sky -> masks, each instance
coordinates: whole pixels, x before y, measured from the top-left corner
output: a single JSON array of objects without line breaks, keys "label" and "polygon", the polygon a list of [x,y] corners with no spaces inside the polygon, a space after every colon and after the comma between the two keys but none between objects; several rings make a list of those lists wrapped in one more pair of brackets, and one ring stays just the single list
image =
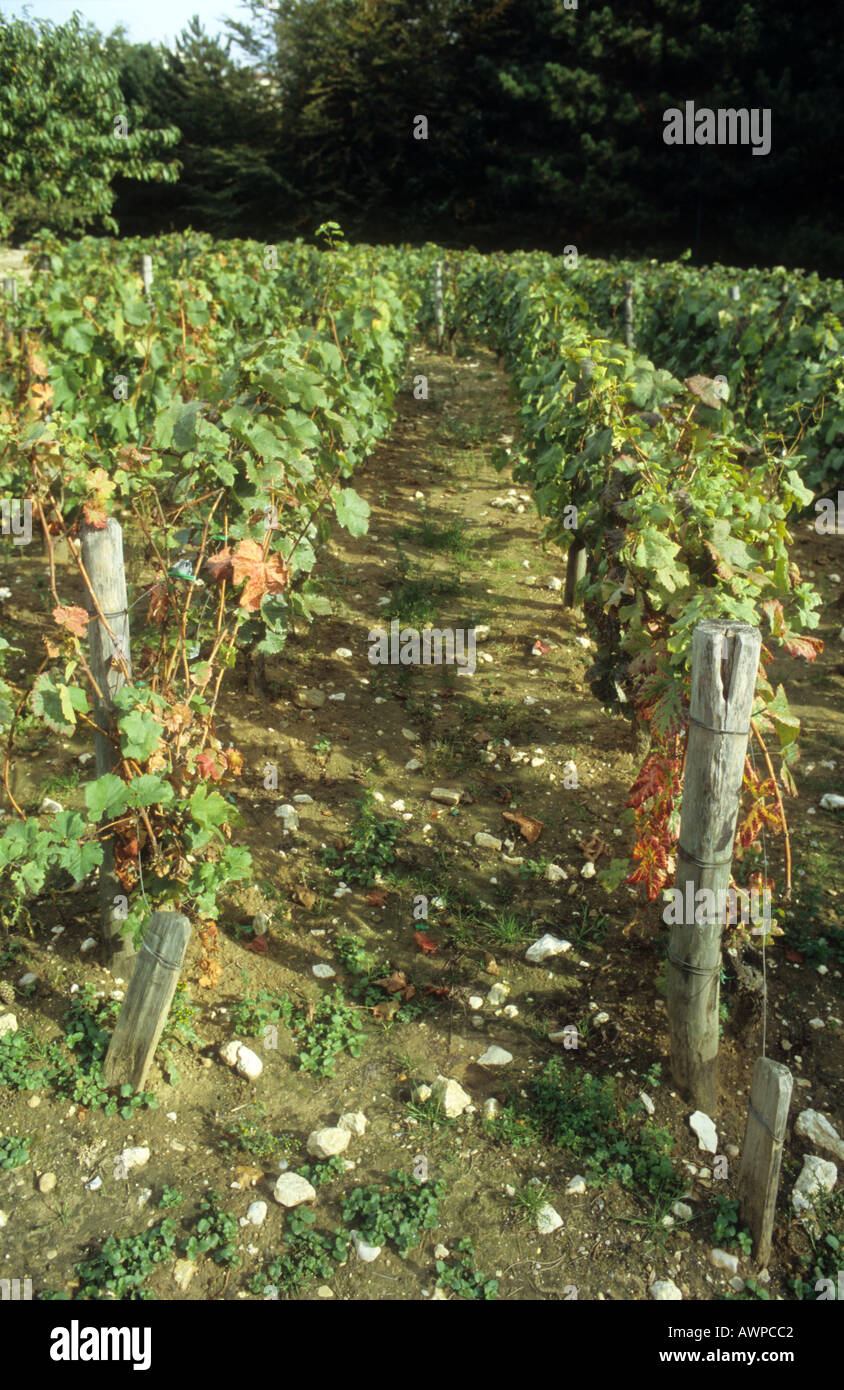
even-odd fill
[{"label": "sky", "polygon": [[6,18],[43,19],[59,24],[65,22],[76,9],[106,35],[118,24],[125,24],[130,42],[161,42],[172,48],[177,35],[188,23],[193,14],[198,14],[207,33],[212,36],[223,31],[224,18],[247,19],[248,12],[235,0],[0,0],[0,15]]}]

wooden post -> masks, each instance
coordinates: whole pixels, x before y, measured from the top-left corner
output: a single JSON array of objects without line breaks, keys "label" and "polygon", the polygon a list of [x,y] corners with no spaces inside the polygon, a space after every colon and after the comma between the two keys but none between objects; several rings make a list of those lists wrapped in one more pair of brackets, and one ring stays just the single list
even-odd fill
[{"label": "wooden post", "polygon": [[572,608],[578,606],[576,602],[576,586],[585,575],[587,554],[584,544],[579,538],[575,537],[571,542],[568,549],[564,596],[564,606]]},{"label": "wooden post", "polygon": [[3,286],[3,291],[4,297],[10,299],[12,303],[18,303],[17,280],[13,277],[4,277],[2,282]]},{"label": "wooden post", "polygon": [[[123,558],[122,529],[115,518],[109,517],[105,529],[98,529],[83,521],[80,525],[83,564],[102,611],[114,636],[131,677],[130,644],[127,592]],[[115,898],[126,896],[114,872],[113,861],[113,838],[109,836],[103,841],[104,857],[99,876],[101,917],[105,939],[110,951],[109,968],[113,975],[129,978],[136,956],[131,938],[120,934],[125,917],[115,911]],[[100,620],[94,616],[88,626],[91,669],[104,696],[103,704],[95,699],[95,719],[102,729],[111,729],[113,714],[112,697],[127,681],[122,667],[116,659],[117,648]],[[111,770],[117,760],[116,751],[108,738],[98,732],[95,736],[96,772],[100,777]],[[91,612],[90,597],[86,595],[88,611]]]},{"label": "wooden post", "polygon": [[[735,832],[761,642],[760,630],[748,624],[723,619],[701,621],[693,633],[690,721],[675,883],[675,906],[671,917],[667,994],[672,1070],[677,1089],[710,1116],[717,1102],[721,944]],[[694,895],[703,888],[713,895],[709,900],[697,903]]]},{"label": "wooden post", "polygon": [[634,349],[633,288],[633,280],[626,280],[624,286],[625,295],[624,306],[625,344],[629,349]]},{"label": "wooden post", "polygon": [[753,1236],[755,1258],[759,1267],[767,1265],[770,1256],[775,1210],[782,1156],[793,1083],[792,1075],[786,1066],[761,1056],[755,1064],[745,1132],[738,1189],[741,1207],[741,1216]]},{"label": "wooden post", "polygon": [[442,350],[444,334],[443,284],[443,261],[437,261],[435,269],[434,300],[437,352]]},{"label": "wooden post", "polygon": [[152,1059],[169,1011],[185,956],[191,928],[187,918],[178,912],[162,911],[151,915],[104,1062],[104,1079],[108,1086],[129,1083],[136,1092],[143,1088]]},{"label": "wooden post", "polygon": [[729,292],[730,298],[733,302],[738,302],[740,299],[740,290],[739,286],[734,284],[730,286]]},{"label": "wooden post", "polygon": [[51,259],[49,255],[43,252],[38,258],[36,265],[36,269],[43,272],[49,271],[51,267]]},{"label": "wooden post", "polygon": [[150,295],[153,280],[153,275],[152,258],[150,254],[146,254],[141,257],[142,276],[145,294]]}]

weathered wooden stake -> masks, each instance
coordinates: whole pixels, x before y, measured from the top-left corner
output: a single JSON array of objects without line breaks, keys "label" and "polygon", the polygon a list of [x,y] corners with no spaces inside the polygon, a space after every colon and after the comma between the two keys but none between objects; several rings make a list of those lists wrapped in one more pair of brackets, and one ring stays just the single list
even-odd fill
[{"label": "weathered wooden stake", "polygon": [[444,330],[443,285],[443,261],[437,261],[435,269],[434,300],[437,350],[441,351],[443,346]]},{"label": "weathered wooden stake", "polygon": [[586,548],[580,539],[574,538],[569,545],[565,578],[564,605],[568,607],[577,607],[576,588],[580,580],[585,576],[587,556]]},{"label": "weathered wooden stake", "polygon": [[750,1229],[754,1241],[753,1252],[759,1268],[767,1265],[770,1255],[776,1202],[784,1141],[793,1083],[792,1074],[786,1066],[761,1056],[755,1065],[747,1117],[738,1189],[740,1201],[741,1217]]},{"label": "weathered wooden stake", "polygon": [[730,286],[729,292],[730,298],[733,302],[738,302],[740,299],[740,287],[734,284]]},{"label": "weathered wooden stake", "polygon": [[[675,886],[681,896],[671,917],[667,993],[672,1071],[677,1088],[710,1116],[716,1107],[722,929],[726,915],[718,905],[726,903],[736,824],[761,642],[760,630],[748,624],[726,620],[707,620],[700,623],[693,633],[690,720]],[[701,888],[713,896],[696,903],[695,896]],[[707,901],[718,910],[705,912]]]},{"label": "weathered wooden stake", "polygon": [[633,349],[635,345],[634,338],[633,295],[633,280],[626,280],[624,287],[625,293],[624,308],[625,344],[628,348]]},{"label": "weathered wooden stake", "polygon": [[150,254],[146,254],[141,257],[142,278],[144,286],[144,290],[147,295],[150,294],[153,281],[153,275],[152,258]]},{"label": "weathered wooden stake", "polygon": [[151,915],[117,1021],[104,1063],[104,1077],[107,1085],[130,1084],[136,1092],[143,1088],[152,1059],[169,1011],[184,961],[191,928],[187,917],[176,912],[162,911]]},{"label": "weathered wooden stake", "polygon": [[[91,669],[104,696],[102,705],[95,697],[95,720],[102,729],[111,729],[113,716],[113,696],[127,681],[117,657],[118,646],[131,678],[130,642],[127,592],[123,558],[122,529],[115,518],[109,517],[105,529],[98,529],[83,521],[80,525],[83,563],[98,602],[118,645],[113,642],[102,622],[94,616],[88,626]],[[137,956],[130,935],[120,934],[126,915],[121,909],[125,893],[114,872],[113,837],[109,836],[103,841],[104,857],[99,876],[101,917],[105,940],[110,952],[109,967],[113,975],[128,979]],[[111,771],[117,760],[116,751],[108,738],[98,732],[95,736],[96,769],[97,777]],[[86,607],[92,612],[90,596],[86,595]]]},{"label": "weathered wooden stake", "polygon": [[13,277],[4,277],[2,282],[4,297],[8,299],[13,303],[18,303],[17,280]]}]

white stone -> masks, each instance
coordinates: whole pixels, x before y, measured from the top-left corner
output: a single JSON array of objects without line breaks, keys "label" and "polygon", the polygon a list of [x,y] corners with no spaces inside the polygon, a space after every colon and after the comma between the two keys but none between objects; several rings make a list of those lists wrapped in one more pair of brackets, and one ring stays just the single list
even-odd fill
[{"label": "white stone", "polygon": [[276,1201],[285,1207],[290,1208],[312,1200],[317,1196],[314,1188],[306,1179],[295,1173],[285,1172],[280,1175],[275,1184],[273,1194]]},{"label": "white stone", "polygon": [[261,1060],[253,1050],[241,1044],[237,1052],[236,1069],[239,1074],[249,1080],[255,1080],[262,1073],[263,1065]]},{"label": "white stone", "polygon": [[364,1136],[368,1122],[367,1118],[363,1112],[357,1112],[348,1112],[340,1116],[338,1123],[338,1128],[345,1129],[351,1134],[359,1136]]},{"label": "white stone", "polygon": [[338,1127],[326,1127],[313,1131],[309,1136],[307,1142],[307,1150],[310,1154],[322,1158],[327,1158],[342,1153],[348,1146],[351,1137],[349,1129]]},{"label": "white stone", "polygon": [[594,862],[590,861],[586,861],[581,870],[581,876],[588,880],[595,877],[597,871]]},{"label": "white stone", "polygon": [[460,801],[461,794],[458,790],[453,790],[441,787],[433,787],[429,794],[430,799],[440,803],[452,806],[457,806]]},{"label": "white stone", "polygon": [[698,1140],[698,1146],[701,1151],[716,1153],[718,1141],[716,1128],[711,1118],[701,1111],[696,1111],[690,1116],[689,1123]]},{"label": "white stone", "polygon": [[252,1225],[257,1226],[261,1225],[267,1216],[268,1208],[267,1203],[261,1200],[258,1200],[251,1203],[247,1210],[247,1219]]},{"label": "white stone", "polygon": [[417,1103],[424,1103],[431,1098],[432,1092],[432,1087],[424,1083],[415,1088],[414,1094],[414,1098]]},{"label": "white stone", "polygon": [[402,728],[401,732],[403,737],[410,742],[416,742],[420,739],[420,735],[416,731],[406,728]]},{"label": "white stone", "polygon": [[21,986],[25,986],[35,982],[37,978],[36,974],[33,972],[27,972],[21,976],[17,983]]},{"label": "white stone", "polygon": [[405,770],[410,771],[417,771],[421,769],[423,763],[417,758],[411,758],[405,765]]},{"label": "white stone", "polygon": [[4,1211],[0,1210],[0,1230],[8,1224],[8,1214]]},{"label": "white stone", "polygon": [[238,1049],[243,1045],[241,1041],[237,1039],[233,1039],[220,1047],[220,1057],[229,1066],[234,1067],[237,1065],[238,1055]]},{"label": "white stone", "polygon": [[553,576],[548,578],[547,583],[547,588],[554,592],[558,592],[562,590],[563,586],[563,582],[558,578]]},{"label": "white stone", "polygon": [[16,1032],[18,1028],[17,1017],[12,1013],[8,1012],[0,1015],[0,1038],[9,1033]]},{"label": "white stone", "polygon": [[478,1060],[478,1064],[488,1066],[503,1066],[512,1062],[513,1058],[512,1054],[506,1050],[496,1045],[491,1045]]},{"label": "white stone", "polygon": [[504,1006],[503,1015],[509,1019],[515,1019],[519,1014],[518,1008],[512,1004]]},{"label": "white stone", "polygon": [[314,800],[310,795],[301,793],[293,796],[292,801],[298,804],[314,804]]},{"label": "white stone", "polygon": [[808,1026],[816,1030],[824,1029],[825,1025],[824,1021],[818,1017],[808,1020]]},{"label": "white stone", "polygon": [[381,1254],[382,1247],[373,1246],[364,1241],[357,1231],[352,1231],[351,1234],[356,1253],[360,1260],[367,1263],[372,1262]]},{"label": "white stone", "polygon": [[524,958],[533,963],[540,963],[546,959],[563,953],[571,949],[571,943],[547,933],[527,948]]},{"label": "white stone", "polygon": [[474,842],[477,847],[497,851],[501,851],[503,842],[499,839],[485,832],[477,832],[474,837]]},{"label": "white stone", "polygon": [[336,973],[332,966],[326,963],[320,963],[312,966],[312,973],[318,978],[322,978],[326,979],[335,977]]},{"label": "white stone", "polygon": [[483,1110],[483,1115],[485,1119],[493,1119],[497,1117],[500,1112],[500,1102],[494,1097],[489,1097],[484,1101]]},{"label": "white stone", "polygon": [[813,1199],[821,1194],[832,1192],[837,1180],[837,1168],[833,1162],[811,1155],[804,1155],[803,1167],[796,1181],[792,1194],[792,1205],[795,1211],[799,1215],[809,1212],[814,1205]]},{"label": "white stone", "polygon": [[610,1015],[606,1012],[603,1011],[595,1014],[594,1021],[596,1025],[602,1025],[610,1021]]},{"label": "white stone", "polygon": [[39,813],[60,814],[63,810],[61,804],[50,798],[45,796],[39,806]]},{"label": "white stone", "polygon": [[818,1147],[830,1152],[839,1160],[844,1160],[844,1143],[836,1130],[826,1116],[812,1109],[807,1109],[800,1113],[795,1123],[794,1130],[795,1135],[807,1139]]},{"label": "white stone", "polygon": [[434,1259],[443,1260],[449,1257],[449,1249],[439,1242],[434,1249]]},{"label": "white stone", "polygon": [[537,1231],[539,1235],[547,1235],[552,1233],[563,1225],[562,1216],[548,1203],[544,1203],[537,1213]]},{"label": "white stone", "polygon": [[549,882],[553,884],[567,879],[567,875],[565,870],[556,864],[550,864],[546,867],[544,878]]},{"label": "white stone", "polygon": [[182,1291],[186,1291],[198,1268],[198,1262],[187,1259],[178,1259],[173,1266],[172,1275],[175,1283]]},{"label": "white stone", "polygon": [[455,1118],[462,1114],[472,1103],[471,1098],[457,1081],[440,1075],[436,1079],[432,1089],[432,1096],[442,1104],[443,1111],[447,1118]]},{"label": "white stone", "polygon": [[346,660],[352,658],[353,652],[349,649],[344,647],[335,648],[335,656],[341,659]]},{"label": "white stone", "polygon": [[144,1146],[126,1147],[120,1155],[119,1162],[123,1171],[128,1171],[133,1168],[142,1166],[147,1163],[150,1157],[150,1149]]},{"label": "white stone", "polygon": [[572,1195],[581,1195],[585,1194],[587,1190],[587,1186],[585,1178],[581,1175],[574,1175],[567,1185],[566,1190],[567,1194]]},{"label": "white stone", "polygon": [[649,1115],[653,1115],[655,1110],[655,1106],[652,1098],[643,1091],[640,1091],[639,1097],[646,1111]]},{"label": "white stone", "polygon": [[473,995],[468,997],[468,1004],[471,1010],[478,1010],[482,1008],[484,1001],[482,996]]},{"label": "white stone", "polygon": [[660,1280],[651,1285],[649,1291],[651,1297],[656,1301],[682,1301],[683,1296],[680,1290],[672,1280]]},{"label": "white stone", "polygon": [[505,982],[496,982],[489,990],[487,996],[487,1001],[491,1006],[496,1007],[502,1005],[505,1001],[510,991],[510,986]]},{"label": "white stone", "polygon": [[829,810],[844,808],[844,796],[828,793],[821,797],[820,804],[821,808]]},{"label": "white stone", "polygon": [[84,1184],[86,1190],[93,1191],[99,1190],[102,1186],[102,1177],[98,1175]]},{"label": "white stone", "polygon": [[80,944],[80,952],[86,952],[94,948],[97,944],[96,939],[92,937],[88,937]]},{"label": "white stone", "polygon": [[738,1269],[738,1257],[735,1255],[718,1248],[714,1248],[710,1250],[710,1260],[714,1267],[727,1270],[732,1275],[737,1275]]},{"label": "white stone", "polygon": [[295,807],[289,804],[283,804],[276,809],[275,816],[282,820],[283,828],[288,831],[296,831],[299,827],[299,818],[297,813]]},{"label": "white stone", "polygon": [[678,1201],[672,1205],[672,1214],[679,1219],[684,1220],[690,1220],[693,1215],[693,1210],[688,1204]]}]

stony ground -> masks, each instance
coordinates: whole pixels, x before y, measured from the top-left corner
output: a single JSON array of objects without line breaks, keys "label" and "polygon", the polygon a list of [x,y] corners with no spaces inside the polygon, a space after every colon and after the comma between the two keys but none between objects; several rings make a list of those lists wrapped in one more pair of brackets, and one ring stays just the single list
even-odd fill
[{"label": "stony ground", "polygon": [[[195,1263],[151,1267],[146,1287],[159,1299],[256,1298],[267,1284],[286,1297],[347,1299],[457,1297],[468,1293],[456,1270],[461,1240],[473,1242],[468,1264],[505,1299],[647,1299],[654,1282],[671,1280],[686,1300],[753,1296],[757,1275],[722,1214],[734,1196],[751,1074],[762,1040],[759,1016],[740,1017],[726,956],[718,1146],[723,1176],[690,1129],[688,1110],[670,1087],[659,914],[625,887],[608,896],[593,871],[631,848],[624,798],[637,768],[628,724],[603,714],[585,683],[591,647],[582,621],[561,603],[564,557],[541,544],[541,527],[526,497],[490,465],[493,450],[518,433],[504,378],[487,352],[450,359],[419,349],[408,374],[428,376],[428,400],[403,392],[397,426],[355,482],[373,509],[371,533],[360,542],[336,535],[319,572],[335,613],[295,636],[268,669],[271,699],[252,698],[238,669],[221,706],[220,732],[246,755],[234,838],[252,849],[256,877],[224,904],[214,956],[222,971],[209,988],[206,944],[192,940],[179,1007],[196,1039],[175,1050],[177,1085],[156,1065],[149,1082],[161,1105],[124,1119],[43,1093],[5,1088],[0,1134],[32,1137],[32,1162],[0,1175],[0,1273],[32,1278],[35,1290],[77,1291],[80,1261],[95,1257],[109,1233],[129,1238],[172,1216],[181,1242],[196,1228],[204,1195],[232,1217],[229,1258],[201,1252]],[[836,870],[841,825],[818,805],[823,792],[844,792],[844,724],[840,541],[802,527],[797,554],[824,592],[826,653],[813,669],[784,663],[779,674],[804,722],[802,798],[792,812],[797,891],[786,934],[768,954],[768,1053],[793,1067],[796,1114],[810,1106],[839,1124],[841,1091],[841,912]],[[90,983],[106,999],[122,990],[97,961],[95,895],[86,890],[34,905],[32,939],[0,934],[0,978],[14,988],[13,1013],[46,1040],[57,1035],[71,996]],[[443,1183],[436,1221],[402,1259],[392,1239],[372,1263],[355,1255],[321,1264],[296,1221],[312,1208],[317,1234],[359,1227],[366,1215],[342,1216],[354,1188],[390,1185],[391,1171]],[[411,627],[487,627],[475,671],[369,664],[369,631],[394,617]],[[804,1153],[832,1155],[789,1133],[773,1257],[756,1288],[783,1299],[814,1244],[789,1207]],[[70,807],[81,797],[80,743],[46,754],[34,742],[18,756],[11,785],[31,811],[46,793]],[[14,591],[2,618],[29,661],[43,628],[44,562],[36,545],[7,564],[1,580]],[[366,1115],[366,1128],[318,1172],[314,1199],[287,1212],[274,1197],[279,1171],[315,1174],[307,1137],[351,1112]],[[680,1185],[669,1191],[636,1176],[619,1183],[595,1137],[613,1129],[637,1166],[647,1125],[665,1131]],[[522,1143],[537,1081],[553,1058],[565,1077],[610,1079],[616,1091],[612,1108],[574,1088],[532,1143]],[[340,1051],[333,1075],[314,1075],[298,1065],[315,1038],[325,995],[342,991],[329,1034],[361,1021],[359,1056]],[[324,860],[365,842],[368,813],[397,822],[395,840],[362,883],[344,884]],[[220,1059],[220,1046],[239,1037],[264,1064],[253,1082]],[[267,997],[284,994],[300,1009],[301,1033],[269,1020]],[[526,959],[526,948],[548,933],[570,945],[538,963]],[[253,1000],[254,1033],[246,1032],[243,997]],[[769,864],[779,872],[781,846],[768,842]],[[438,1076],[456,1083],[439,1102]],[[732,1257],[713,1265],[713,1246]]]}]

